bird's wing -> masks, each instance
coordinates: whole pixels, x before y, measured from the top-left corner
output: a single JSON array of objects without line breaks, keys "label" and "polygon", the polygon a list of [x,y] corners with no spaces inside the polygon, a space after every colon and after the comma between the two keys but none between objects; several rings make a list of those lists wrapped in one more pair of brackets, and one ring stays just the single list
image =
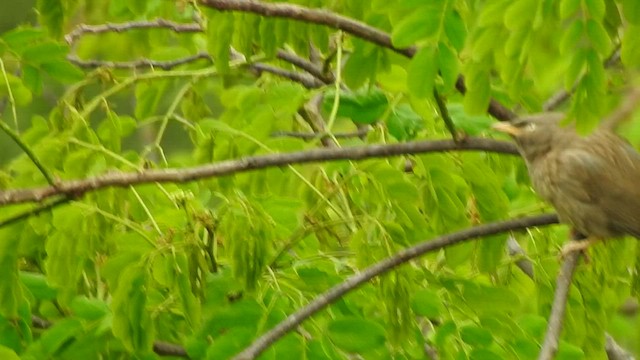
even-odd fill
[{"label": "bird's wing", "polygon": [[606,216],[606,221],[610,230],[614,232],[627,233],[640,238],[640,155],[632,148],[626,144],[619,143],[607,148],[600,148],[591,142],[589,148],[581,147],[568,149],[560,155],[558,166],[563,167],[562,171],[558,171],[558,175],[565,178],[558,179],[559,191],[572,198],[597,207],[598,212]]}]

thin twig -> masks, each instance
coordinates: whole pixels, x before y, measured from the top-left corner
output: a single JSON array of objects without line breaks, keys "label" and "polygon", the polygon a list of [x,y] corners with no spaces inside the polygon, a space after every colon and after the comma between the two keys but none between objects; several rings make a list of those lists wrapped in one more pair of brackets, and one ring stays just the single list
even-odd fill
[{"label": "thin twig", "polygon": [[480,237],[530,227],[554,224],[558,221],[556,214],[546,214],[530,217],[486,224],[467,229],[422,242],[404,250],[361,271],[317,297],[313,301],[303,308],[290,315],[272,329],[259,338],[232,359],[239,360],[254,359],[276,341],[294,329],[304,321],[349,292],[353,291],[373,278],[382,274],[424,254]]},{"label": "thin twig", "polygon": [[150,68],[156,68],[164,70],[170,70],[178,66],[194,62],[198,60],[203,59],[211,61],[211,56],[205,52],[200,53],[168,61],[163,61],[148,59],[144,58],[132,61],[120,61],[90,60],[83,60],[73,54],[67,55],[67,60],[79,67],[84,68],[93,68],[104,67],[116,69],[127,69]]},{"label": "thin twig", "polygon": [[[306,133],[287,131],[276,131],[271,134],[272,137],[290,137],[303,139],[307,140],[311,140],[321,138],[324,134],[314,133]],[[332,135],[336,138],[352,138],[361,137],[366,135],[373,129],[369,126],[364,126],[353,132],[347,132],[335,133]]]},{"label": "thin twig", "polygon": [[17,132],[16,132],[7,124],[0,118],[0,128],[4,132],[18,145],[31,161],[37,168],[46,180],[51,186],[55,186],[56,181],[29,146],[22,140]]},{"label": "thin twig", "polygon": [[518,154],[517,150],[511,142],[480,138],[468,138],[460,143],[449,140],[421,141],[391,144],[358,146],[339,148],[327,148],[287,153],[271,154],[248,157],[235,160],[228,160],[201,166],[186,168],[149,170],[136,172],[114,172],[95,177],[83,179],[60,181],[54,186],[5,190],[0,192],[0,205],[37,201],[58,195],[80,196],[87,192],[109,187],[125,187],[131,185],[159,182],[183,183],[205,178],[218,177],[260,169],[296,164],[313,163],[336,160],[354,160],[436,152],[461,151],[486,151],[514,155]]},{"label": "thin twig", "polygon": [[323,82],[308,74],[289,71],[272,65],[261,63],[256,63],[251,65],[251,69],[252,68],[259,72],[268,72],[291,80],[297,82],[301,84],[307,88],[312,89],[321,87],[325,84]]},{"label": "thin twig", "polygon": [[534,274],[533,265],[530,260],[525,257],[526,255],[524,251],[514,237],[510,235],[507,240],[507,246],[508,252],[511,257],[517,257],[516,262],[516,266],[524,273],[533,280],[534,278]]},{"label": "thin twig", "polygon": [[438,111],[447,129],[455,142],[459,142],[461,139],[449,114],[446,104],[437,90],[434,87],[433,92],[433,96],[435,100],[437,105]]},{"label": "thin twig", "polygon": [[179,23],[160,18],[150,21],[134,21],[123,23],[109,23],[98,25],[91,25],[83,24],[79,25],[71,32],[65,36],[65,40],[68,44],[73,46],[77,40],[87,34],[97,34],[111,32],[116,32],[118,33],[138,29],[162,28],[171,30],[177,33],[203,32],[202,24],[196,23]]},{"label": "thin twig", "polygon": [[0,221],[0,228],[7,226],[26,219],[32,216],[38,215],[42,212],[52,209],[55,207],[65,204],[71,201],[72,199],[68,197],[62,197],[62,198],[43,204],[37,206],[31,209],[26,211],[10,217],[4,220]]},{"label": "thin twig", "polygon": [[282,50],[278,50],[277,55],[278,58],[287,62],[309,73],[319,80],[326,84],[330,84],[334,82],[335,78],[331,72],[327,73],[323,72],[322,68],[309,61],[298,56],[290,52]]},{"label": "thin twig", "polygon": [[544,340],[538,359],[539,360],[552,360],[557,352],[561,332],[570,288],[575,269],[581,256],[581,252],[575,251],[569,253],[564,257],[564,261],[557,278],[555,294]]}]

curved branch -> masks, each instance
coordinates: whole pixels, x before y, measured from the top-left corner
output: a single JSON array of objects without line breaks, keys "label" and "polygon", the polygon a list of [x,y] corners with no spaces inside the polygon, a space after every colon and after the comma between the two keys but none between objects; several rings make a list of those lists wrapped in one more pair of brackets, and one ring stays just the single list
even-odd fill
[{"label": "curved branch", "polygon": [[552,360],[557,352],[567,301],[574,272],[582,253],[575,251],[566,255],[559,274],[558,274],[555,293],[544,341],[538,360]]},{"label": "curved branch", "polygon": [[232,359],[236,360],[254,359],[276,341],[291,331],[304,321],[347,293],[359,287],[371,279],[424,254],[480,237],[529,227],[555,224],[559,221],[554,213],[486,224],[478,226],[425,241],[404,250],[357,273],[319,296],[305,307],[290,315],[272,329],[257,339],[248,347]]},{"label": "curved branch", "polygon": [[138,184],[161,182],[183,183],[199,179],[224,176],[242,172],[286,165],[310,163],[337,160],[359,160],[363,159],[435,152],[479,150],[514,155],[519,154],[513,143],[481,138],[468,138],[459,143],[449,140],[421,141],[383,145],[373,145],[339,148],[327,148],[287,153],[262,155],[223,161],[217,163],[188,168],[152,170],[136,172],[126,172],[108,173],[97,177],[74,180],[60,181],[54,186],[0,191],[0,205],[4,205],[34,201],[39,201],[53,196],[64,195],[74,197],[82,195],[87,192],[109,187],[125,187]]}]

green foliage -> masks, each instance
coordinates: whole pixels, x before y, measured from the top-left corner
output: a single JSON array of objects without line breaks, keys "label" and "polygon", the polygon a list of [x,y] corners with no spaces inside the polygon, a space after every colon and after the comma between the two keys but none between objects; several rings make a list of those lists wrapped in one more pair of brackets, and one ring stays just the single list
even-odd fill
[{"label": "green foliage", "polygon": [[[221,11],[187,1],[82,1],[37,0],[37,26],[17,25],[0,35],[0,119],[12,129],[57,182],[169,168],[191,180],[194,174],[188,167],[240,160],[250,170],[257,164],[254,156],[331,148],[450,138],[433,93],[444,100],[455,129],[467,135],[492,137],[487,109],[492,99],[523,112],[538,112],[557,90],[571,90],[571,101],[562,107],[585,133],[612,109],[640,63],[640,6],[636,0],[342,1],[297,0],[289,3],[333,12],[385,31],[398,53],[371,41],[320,24],[237,11]],[[475,225],[540,212],[545,207],[529,189],[524,163],[511,157],[477,152],[452,152],[350,161],[299,164],[232,173],[186,183],[151,183],[70,194],[68,201],[0,229],[0,359],[155,358],[154,342],[178,343],[193,359],[230,359],[257,338],[333,286],[413,244]],[[267,349],[264,358],[345,359],[350,357],[424,359],[424,348],[434,349],[442,359],[536,359],[544,335],[558,269],[557,250],[567,237],[567,228],[557,227],[514,234],[535,269],[533,280],[524,275],[504,250],[508,234],[499,234],[442,250],[390,271],[336,301]],[[571,289],[567,317],[557,359],[604,359],[605,330],[637,352],[637,319],[617,315],[617,307],[640,290],[635,240],[595,246],[590,263],[581,265]],[[21,189],[48,185],[33,160],[6,138],[1,145],[0,188]],[[179,25],[91,32],[63,39],[80,21],[88,24],[125,23],[129,26],[156,18]],[[283,49],[306,60],[325,76],[313,85],[298,84],[288,72],[307,74],[277,54]],[[133,66],[140,63],[174,62],[205,52],[211,57],[163,67]],[[30,209],[30,204],[4,206],[1,222]],[[619,48],[622,65],[611,68],[604,62]],[[370,130],[364,136],[334,137],[359,130]],[[464,77],[465,95],[457,94],[459,75]],[[186,32],[177,28],[188,23],[201,28]],[[341,86],[321,82],[336,76]],[[317,136],[275,136],[315,132]],[[264,65],[284,71],[272,74]]]}]

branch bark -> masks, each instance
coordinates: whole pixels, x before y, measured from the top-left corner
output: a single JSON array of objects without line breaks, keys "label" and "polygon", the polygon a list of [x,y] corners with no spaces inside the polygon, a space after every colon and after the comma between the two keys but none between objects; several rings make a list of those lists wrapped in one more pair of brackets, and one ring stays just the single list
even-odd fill
[{"label": "branch bark", "polygon": [[538,360],[552,360],[557,351],[565,313],[567,301],[574,272],[578,262],[581,256],[581,252],[570,252],[565,258],[557,278],[556,288],[551,313],[549,318],[544,340]]},{"label": "branch bark", "polygon": [[554,213],[486,224],[467,229],[422,242],[414,246],[401,251],[395,255],[373,265],[352,276],[319,296],[305,307],[290,315],[272,329],[254,341],[251,345],[235,356],[233,360],[241,360],[254,359],[275,342],[310,317],[349,292],[354,290],[373,278],[383,274],[396,267],[427,253],[483,236],[489,235],[536,226],[555,224],[559,221]]},{"label": "branch bark", "polygon": [[287,165],[321,162],[335,160],[353,160],[435,152],[460,151],[468,151],[479,150],[514,155],[518,154],[517,150],[513,144],[509,142],[478,138],[468,138],[459,143],[449,140],[421,141],[383,145],[373,145],[339,148],[328,148],[279,154],[272,154],[247,157],[235,160],[228,160],[202,166],[188,168],[109,173],[97,177],[57,182],[56,186],[7,190],[0,192],[0,205],[12,204],[43,200],[53,196],[66,195],[74,198],[87,192],[109,187],[126,187],[132,185],[159,182],[183,183],[206,178],[219,177],[254,170]]}]

